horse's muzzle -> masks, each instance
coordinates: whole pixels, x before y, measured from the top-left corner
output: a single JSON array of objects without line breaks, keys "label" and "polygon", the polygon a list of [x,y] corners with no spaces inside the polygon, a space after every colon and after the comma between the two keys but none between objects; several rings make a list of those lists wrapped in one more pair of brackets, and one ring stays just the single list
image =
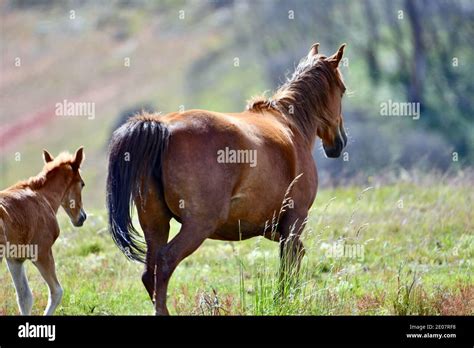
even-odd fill
[{"label": "horse's muzzle", "polygon": [[73,222],[73,224],[75,227],[79,227],[83,226],[84,222],[87,218],[87,215],[84,210],[81,209],[80,215],[78,220],[75,222]]},{"label": "horse's muzzle", "polygon": [[330,158],[338,158],[347,144],[347,136],[343,126],[342,125],[338,128],[338,132],[335,138],[334,144],[332,146],[328,146],[323,143],[323,148],[327,157]]}]

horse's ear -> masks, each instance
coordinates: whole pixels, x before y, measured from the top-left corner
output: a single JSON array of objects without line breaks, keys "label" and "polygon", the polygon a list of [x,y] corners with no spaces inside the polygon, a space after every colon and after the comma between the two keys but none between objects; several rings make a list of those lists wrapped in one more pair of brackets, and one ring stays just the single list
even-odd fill
[{"label": "horse's ear", "polygon": [[54,160],[54,157],[45,149],[43,149],[43,158],[45,163],[48,163]]},{"label": "horse's ear", "polygon": [[336,68],[337,68],[343,56],[344,49],[346,45],[345,43],[341,45],[337,52],[333,55],[327,58],[327,62],[328,61]]},{"label": "horse's ear", "polygon": [[84,158],[83,147],[79,147],[75,154],[73,163],[75,168],[79,168]]},{"label": "horse's ear", "polygon": [[308,54],[309,57],[314,56],[318,54],[319,49],[319,45],[321,44],[318,43],[314,43],[316,44],[313,44]]}]

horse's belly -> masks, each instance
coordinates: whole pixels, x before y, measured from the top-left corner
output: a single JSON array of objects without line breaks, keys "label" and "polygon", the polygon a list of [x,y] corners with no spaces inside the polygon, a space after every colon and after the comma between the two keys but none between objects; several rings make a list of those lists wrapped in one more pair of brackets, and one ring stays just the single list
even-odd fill
[{"label": "horse's belly", "polygon": [[256,236],[262,236],[272,228],[272,221],[278,213],[280,206],[277,202],[282,200],[278,199],[267,201],[259,201],[254,197],[248,197],[244,195],[232,200],[228,220],[209,238],[216,239],[234,241],[244,240]]},{"label": "horse's belly", "polygon": [[248,239],[256,236],[263,235],[264,230],[264,226],[259,225],[246,221],[239,221],[227,222],[216,231],[208,238],[212,239],[230,241],[238,241]]}]

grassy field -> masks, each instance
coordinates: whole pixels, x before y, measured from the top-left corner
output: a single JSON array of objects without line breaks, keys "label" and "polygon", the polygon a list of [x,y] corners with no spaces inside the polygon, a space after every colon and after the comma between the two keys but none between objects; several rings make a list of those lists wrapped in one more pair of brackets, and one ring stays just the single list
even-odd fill
[{"label": "grassy field", "polygon": [[[233,243],[207,240],[200,249],[180,264],[171,281],[168,296],[168,305],[172,314],[190,315],[342,315],[378,314],[387,315],[474,314],[474,282],[472,275],[474,256],[474,222],[472,180],[459,177],[448,180],[402,180],[395,184],[380,185],[375,183],[370,187],[348,187],[321,191],[311,211],[308,227],[304,234],[306,252],[299,281],[284,299],[277,300],[278,245],[263,238]],[[153,314],[153,308],[141,283],[142,265],[128,261],[117,249],[106,231],[106,211],[89,211],[89,218],[84,227],[77,229],[72,227],[64,214],[60,214],[62,233],[54,248],[59,276],[65,290],[64,300],[56,312],[60,315]],[[0,315],[18,314],[13,287],[4,262],[0,266]],[[47,302],[47,289],[35,268],[28,264],[30,283],[35,297],[34,314],[41,314]],[[177,232],[179,225],[173,224],[173,233]]]}]

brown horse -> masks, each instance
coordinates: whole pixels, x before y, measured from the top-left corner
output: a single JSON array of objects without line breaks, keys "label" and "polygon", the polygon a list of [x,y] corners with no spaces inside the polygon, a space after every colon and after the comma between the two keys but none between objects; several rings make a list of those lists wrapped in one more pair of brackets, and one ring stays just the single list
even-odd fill
[{"label": "brown horse", "polygon": [[0,246],[5,252],[0,255],[0,261],[4,255],[16,289],[17,299],[21,314],[30,315],[33,303],[33,298],[24,269],[24,261],[29,258],[38,269],[48,286],[49,292],[49,299],[44,315],[52,315],[62,299],[63,290],[56,276],[52,247],[60,232],[56,214],[60,206],[64,208],[74,226],[82,226],[86,218],[86,214],[82,207],[81,193],[84,183],[79,172],[83,157],[83,150],[81,146],[73,156],[64,152],[54,159],[45,149],[43,154],[45,163],[44,168],[38,175],[17,183],[4,191],[0,191]]},{"label": "brown horse", "polygon": [[[192,110],[163,116],[143,114],[134,117],[114,132],[110,147],[107,187],[107,203],[111,233],[116,243],[129,258],[147,263],[142,280],[155,306],[156,314],[168,314],[166,298],[169,279],[178,264],[197,249],[207,238],[231,241],[237,241],[260,235],[280,242],[282,259],[284,254],[298,264],[304,249],[298,237],[316,195],[318,179],[312,151],[317,135],[321,138],[327,157],[338,157],[347,143],[341,111],[341,101],[345,88],[338,66],[343,55],[344,45],[331,57],[318,54],[318,44],[314,44],[293,75],[270,99],[254,98],[243,113],[221,113],[202,110]],[[132,223],[130,207],[133,201],[137,207],[139,221],[144,233],[147,248]],[[168,243],[168,239],[171,217],[181,223],[181,231]],[[280,215],[275,233],[268,233],[267,225],[275,214]],[[279,214],[286,192],[290,186],[291,203]]]}]

